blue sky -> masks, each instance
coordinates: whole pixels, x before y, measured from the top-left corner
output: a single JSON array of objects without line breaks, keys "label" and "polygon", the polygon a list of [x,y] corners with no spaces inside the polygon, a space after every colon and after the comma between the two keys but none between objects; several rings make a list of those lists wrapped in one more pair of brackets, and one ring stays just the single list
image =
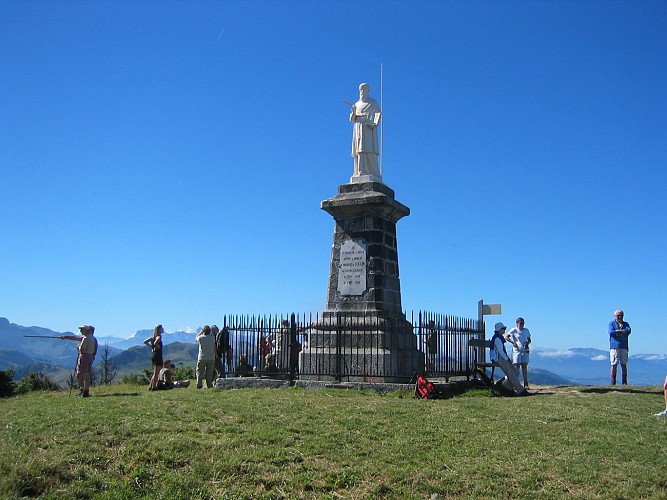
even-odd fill
[{"label": "blue sky", "polygon": [[608,347],[607,325],[615,308],[623,308],[633,329],[631,353],[667,353],[664,313],[665,289],[667,126],[667,3],[663,1],[434,1],[398,2],[298,1],[152,2],[0,1],[0,197],[1,264],[0,315],[15,323],[67,331],[84,322],[96,325],[98,335],[126,337],[161,322],[169,332],[221,321],[223,315],[320,311],[325,305],[334,220],[318,207],[352,176],[351,127],[343,100],[355,101],[359,82],[369,82],[372,95],[383,104],[383,180],[412,212],[397,225],[403,308],[476,318],[478,300],[503,304],[503,315],[487,317],[487,324],[524,317],[537,347]]}]

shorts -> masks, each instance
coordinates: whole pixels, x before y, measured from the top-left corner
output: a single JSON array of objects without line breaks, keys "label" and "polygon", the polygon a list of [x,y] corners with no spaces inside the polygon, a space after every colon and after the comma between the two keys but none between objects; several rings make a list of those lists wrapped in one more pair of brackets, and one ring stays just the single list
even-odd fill
[{"label": "shorts", "polygon": [[151,361],[153,365],[158,366],[162,366],[164,365],[163,361],[162,352],[160,351],[156,351],[152,353],[151,357]]},{"label": "shorts", "polygon": [[628,360],[628,349],[619,348],[615,349],[611,348],[610,351],[610,362],[612,366],[620,364],[623,365],[627,364]]},{"label": "shorts", "polygon": [[513,364],[525,364],[529,363],[529,352],[524,352],[513,350],[512,355],[512,360]]},{"label": "shorts", "polygon": [[77,374],[84,374],[92,372],[92,366],[94,359],[94,355],[85,353],[79,355],[77,365]]}]

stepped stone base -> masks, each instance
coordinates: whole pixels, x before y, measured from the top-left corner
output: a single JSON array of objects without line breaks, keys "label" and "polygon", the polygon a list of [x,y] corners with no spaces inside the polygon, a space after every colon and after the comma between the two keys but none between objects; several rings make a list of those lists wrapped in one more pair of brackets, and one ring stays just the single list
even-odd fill
[{"label": "stepped stone base", "polygon": [[302,380],[365,382],[384,383],[405,382],[411,379],[416,372],[420,373],[424,367],[423,353],[418,350],[416,345],[417,339],[413,332],[412,326],[402,315],[397,318],[380,318],[375,314],[348,313],[339,315],[325,315],[310,335],[309,347],[301,352],[299,358],[300,373],[315,374],[299,376]]},{"label": "stepped stone base", "polygon": [[300,365],[304,372],[318,374],[314,375],[301,376],[300,379],[305,380],[330,381],[337,380],[348,382],[404,383],[411,379],[415,372],[419,373],[423,368],[423,356],[415,349],[411,350],[363,349],[346,349],[341,353],[335,348],[318,348],[300,353]]}]

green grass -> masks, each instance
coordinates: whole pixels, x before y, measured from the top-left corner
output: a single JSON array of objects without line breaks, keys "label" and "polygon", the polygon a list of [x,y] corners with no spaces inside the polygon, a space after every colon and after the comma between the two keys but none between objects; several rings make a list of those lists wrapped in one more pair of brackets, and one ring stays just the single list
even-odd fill
[{"label": "green grass", "polygon": [[143,387],[120,385],[93,389],[91,399],[69,398],[67,393],[36,392],[0,401],[3,419],[0,431],[0,497],[81,498],[239,499],[322,498],[494,498],[667,498],[667,420],[652,416],[664,406],[659,388],[558,388],[528,398],[494,398],[485,391],[470,392],[447,400],[415,400],[410,394],[396,393],[384,396],[371,392],[338,390],[268,389],[148,391]]}]

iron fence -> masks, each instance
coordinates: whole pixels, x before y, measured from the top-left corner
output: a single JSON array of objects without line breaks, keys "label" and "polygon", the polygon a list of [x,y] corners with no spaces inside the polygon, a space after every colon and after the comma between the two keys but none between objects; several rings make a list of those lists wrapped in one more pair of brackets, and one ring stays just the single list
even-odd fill
[{"label": "iron fence", "polygon": [[226,359],[228,376],[262,376],[294,380],[298,378],[330,378],[337,381],[356,380],[375,381],[395,372],[407,382],[414,374],[411,367],[417,367],[414,371],[425,372],[428,376],[447,379],[458,376],[469,377],[474,369],[475,353],[467,346],[470,338],[484,338],[484,325],[477,320],[421,311],[397,318],[380,317],[376,314],[355,312],[295,314],[261,316],[243,315],[229,315],[224,317],[224,324],[229,330],[229,348]]}]

